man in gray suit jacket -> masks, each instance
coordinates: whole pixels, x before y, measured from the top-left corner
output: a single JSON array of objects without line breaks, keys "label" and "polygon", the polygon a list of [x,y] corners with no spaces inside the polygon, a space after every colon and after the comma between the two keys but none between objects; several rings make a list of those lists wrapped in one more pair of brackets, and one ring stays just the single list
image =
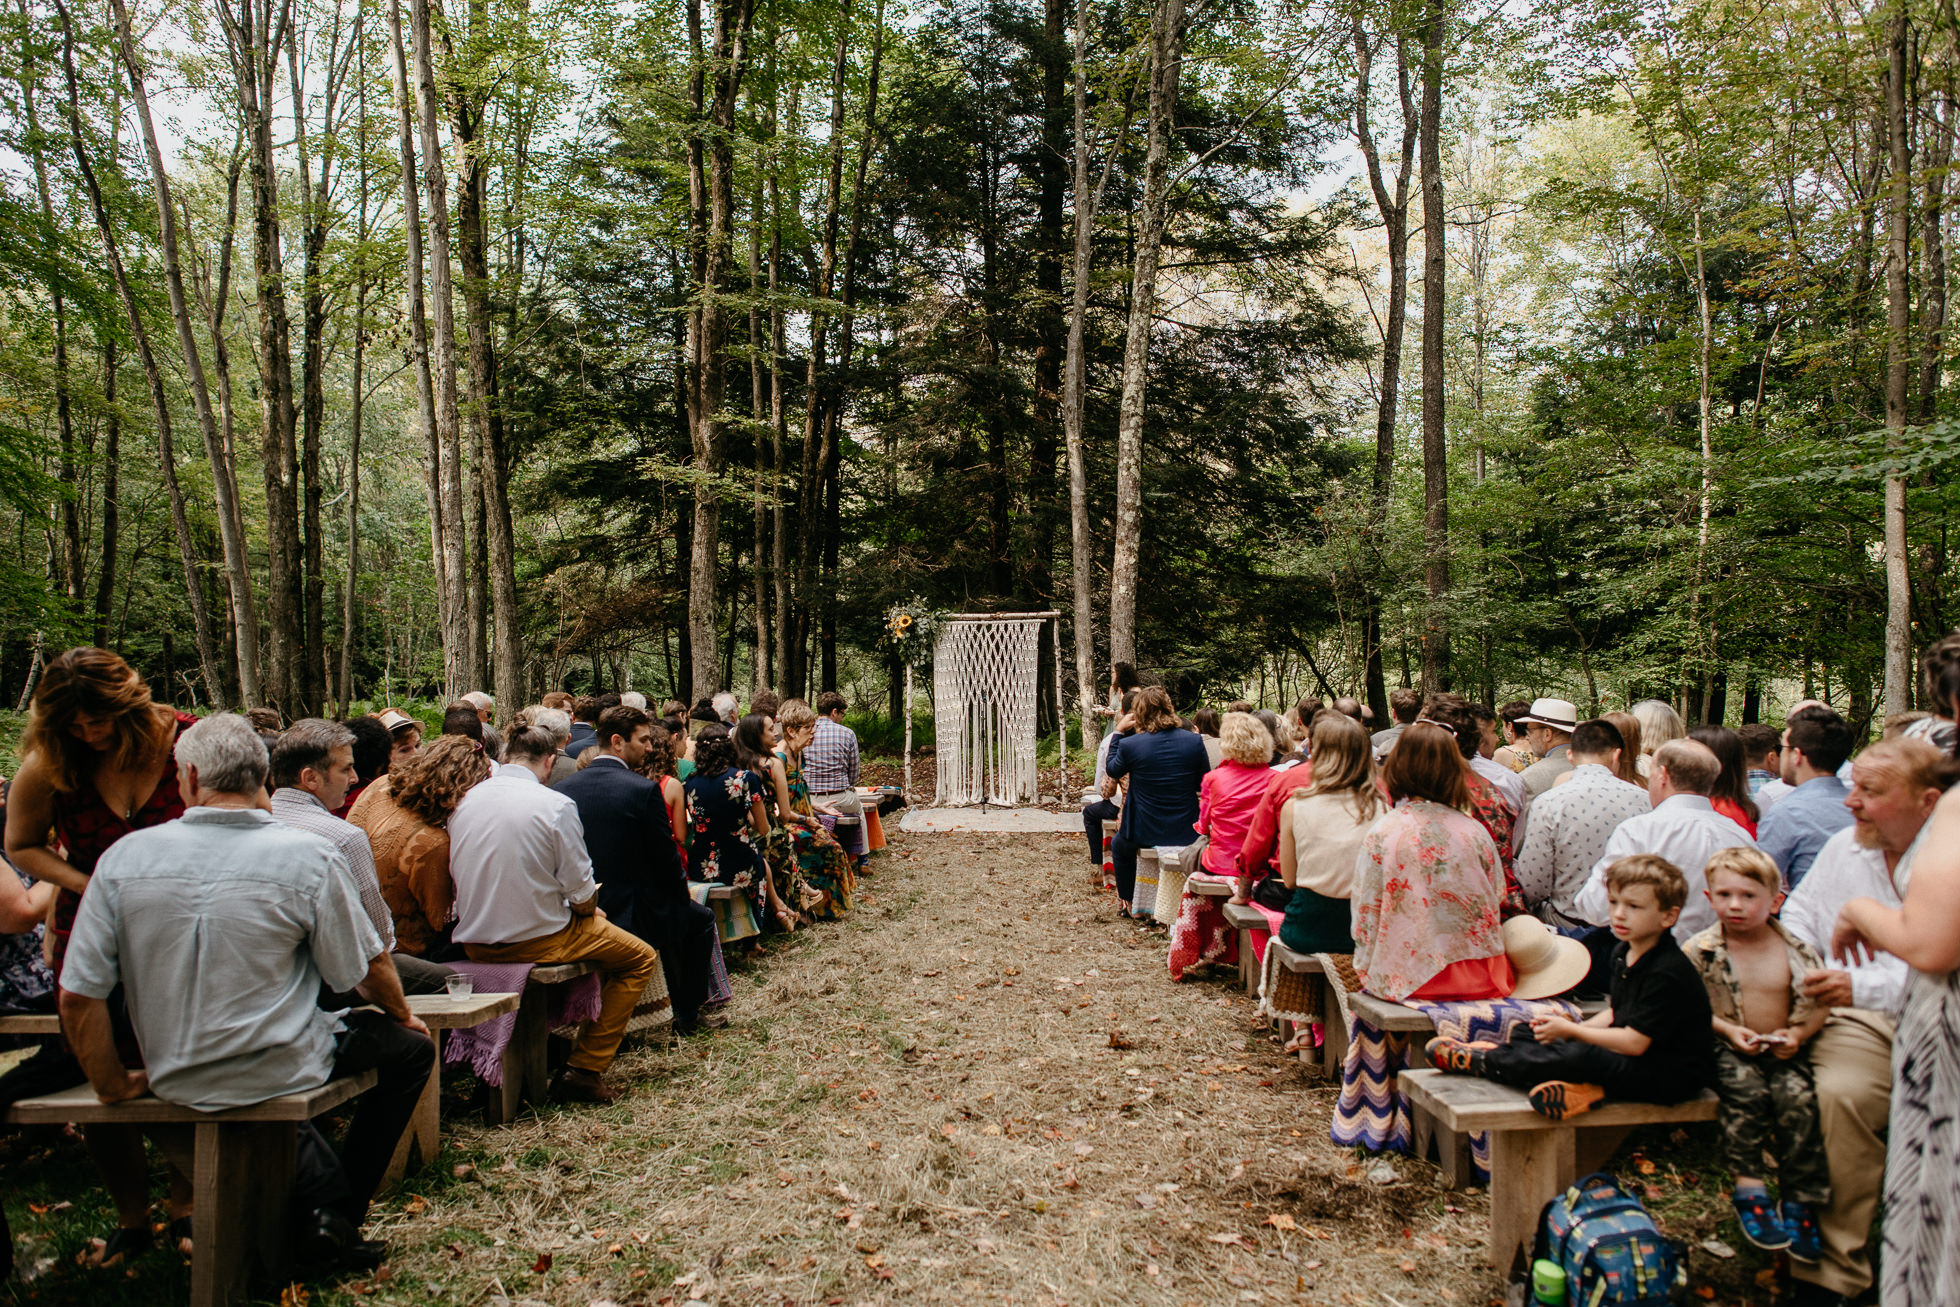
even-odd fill
[{"label": "man in gray suit jacket", "polygon": [[1560,777],[1573,770],[1574,764],[1569,756],[1569,744],[1578,723],[1575,705],[1568,701],[1550,698],[1535,699],[1529,714],[1519,719],[1519,724],[1526,725],[1528,745],[1540,758],[1520,775],[1533,799],[1549,790]]}]

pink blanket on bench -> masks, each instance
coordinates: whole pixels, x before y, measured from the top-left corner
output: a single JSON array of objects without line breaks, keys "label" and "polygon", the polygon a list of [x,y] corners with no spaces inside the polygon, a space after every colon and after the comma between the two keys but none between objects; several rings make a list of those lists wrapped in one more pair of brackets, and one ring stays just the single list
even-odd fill
[{"label": "pink blanket on bench", "polygon": [[[443,1064],[467,1067],[480,1081],[494,1087],[502,1087],[503,1055],[514,1033],[518,1013],[511,1011],[475,1027],[452,1029],[444,1043]],[[594,973],[551,987],[548,1028],[594,1020],[600,1011],[601,977]],[[522,993],[533,964],[500,964],[460,961],[447,964],[457,971],[474,977],[476,989],[483,993]]]}]

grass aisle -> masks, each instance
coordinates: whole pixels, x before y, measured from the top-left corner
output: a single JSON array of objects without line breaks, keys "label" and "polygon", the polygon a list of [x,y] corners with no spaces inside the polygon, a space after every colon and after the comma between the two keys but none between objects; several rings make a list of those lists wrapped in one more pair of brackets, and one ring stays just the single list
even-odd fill
[{"label": "grass aisle", "polygon": [[[1430,1168],[1394,1157],[1395,1182],[1370,1181],[1372,1163],[1327,1142],[1333,1095],[1251,1024],[1251,1000],[1221,981],[1169,982],[1160,937],[1116,918],[1113,897],[1092,891],[1078,836],[912,835],[878,860],[855,915],[735,964],[735,1025],[676,1047],[630,1042],[614,1070],[635,1092],[610,1109],[549,1107],[504,1129],[483,1129],[457,1100],[445,1104],[445,1155],[376,1207],[370,1229],[396,1250],[384,1276],[310,1287],[311,1303],[826,1304],[873,1302],[1160,1304],[1255,1302],[1485,1304],[1499,1286],[1481,1259],[1483,1193],[1440,1194]],[[31,1283],[0,1289],[0,1299],[84,1307],[181,1301],[187,1276],[164,1254],[145,1259],[135,1277],[85,1275],[69,1263],[75,1247],[109,1220],[79,1147],[6,1144],[5,1198],[24,1265],[44,1268]]]}]

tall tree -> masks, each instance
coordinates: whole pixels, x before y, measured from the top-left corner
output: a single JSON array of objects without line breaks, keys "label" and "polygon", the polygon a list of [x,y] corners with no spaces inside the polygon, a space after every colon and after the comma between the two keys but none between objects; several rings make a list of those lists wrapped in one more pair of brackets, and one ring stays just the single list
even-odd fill
[{"label": "tall tree", "polygon": [[1445,394],[1446,228],[1442,174],[1441,136],[1443,53],[1447,17],[1446,0],[1423,0],[1421,91],[1419,123],[1425,264],[1424,268],[1421,372],[1426,606],[1422,636],[1422,688],[1427,695],[1449,688],[1449,634],[1446,607],[1451,583]]},{"label": "tall tree", "polygon": [[[1902,445],[1911,397],[1912,349],[1910,287],[1912,180],[1912,145],[1907,126],[1911,24],[1906,0],[1893,0],[1886,30],[1887,63],[1883,78],[1890,171],[1887,188],[1887,249],[1886,262],[1887,346],[1884,397],[1887,440],[1895,451]],[[1909,709],[1912,693],[1911,601],[1905,475],[1894,469],[1884,479],[1883,538],[1887,597],[1884,648],[1884,712],[1888,715]]]}]

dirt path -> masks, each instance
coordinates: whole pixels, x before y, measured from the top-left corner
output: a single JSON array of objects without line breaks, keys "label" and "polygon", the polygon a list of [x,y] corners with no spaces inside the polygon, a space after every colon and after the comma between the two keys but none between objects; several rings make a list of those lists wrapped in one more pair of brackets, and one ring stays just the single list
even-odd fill
[{"label": "dirt path", "polygon": [[1170,983],[1159,937],[1116,918],[1111,896],[1092,893],[1079,842],[1056,836],[911,836],[880,861],[856,916],[738,970],[736,1027],[674,1050],[639,1047],[616,1068],[639,1092],[612,1109],[552,1110],[501,1132],[459,1124],[450,1136],[454,1152],[416,1194],[391,1201],[374,1223],[399,1249],[387,1282],[343,1287],[366,1301],[845,1303],[892,1301],[1097,1304],[1259,1302],[1486,1303],[1494,1280],[1478,1263],[1482,1197],[1448,1210],[1427,1169],[1396,1158],[1403,1181],[1382,1184],[1325,1137],[1332,1096],[1250,1024],[1251,1002],[1222,982]]}]

